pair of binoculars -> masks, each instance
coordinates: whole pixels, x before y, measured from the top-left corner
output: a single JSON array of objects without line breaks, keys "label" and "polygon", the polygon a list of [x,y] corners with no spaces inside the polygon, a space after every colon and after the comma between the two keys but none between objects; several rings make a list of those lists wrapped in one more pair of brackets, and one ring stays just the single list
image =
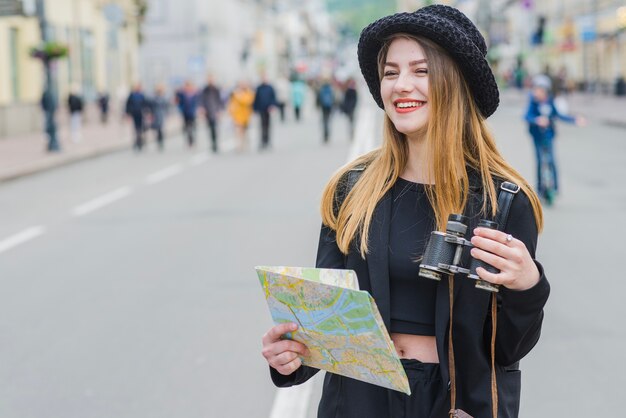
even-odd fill
[{"label": "pair of binoculars", "polygon": [[[439,281],[446,274],[454,274],[458,273],[467,275],[467,277],[476,281],[475,287],[484,290],[495,292],[499,292],[499,285],[492,284],[481,279],[476,272],[476,267],[482,267],[494,274],[500,273],[498,269],[482,261],[472,257],[468,267],[461,265],[464,250],[474,247],[466,237],[469,220],[466,216],[458,214],[450,214],[446,226],[446,232],[432,231],[424,255],[419,267],[419,276]],[[478,223],[479,227],[494,229],[498,229],[498,223],[481,218]]]}]

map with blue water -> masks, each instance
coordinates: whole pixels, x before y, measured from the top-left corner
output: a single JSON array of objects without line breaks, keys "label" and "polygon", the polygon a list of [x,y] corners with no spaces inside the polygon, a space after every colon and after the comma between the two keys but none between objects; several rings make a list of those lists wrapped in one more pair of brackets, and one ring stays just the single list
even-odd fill
[{"label": "map with blue water", "polygon": [[302,358],[303,364],[330,372],[410,394],[408,382],[406,375],[374,301],[369,293],[358,289],[358,281],[354,271],[348,270],[295,267],[264,267],[255,267],[274,323],[296,322],[299,329],[285,337],[301,342],[307,346],[311,354]]}]

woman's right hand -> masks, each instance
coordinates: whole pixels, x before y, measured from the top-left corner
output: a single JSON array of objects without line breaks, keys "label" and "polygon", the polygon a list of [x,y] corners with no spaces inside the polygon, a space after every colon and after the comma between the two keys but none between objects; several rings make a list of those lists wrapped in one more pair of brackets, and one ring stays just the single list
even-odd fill
[{"label": "woman's right hand", "polygon": [[297,328],[297,324],[293,323],[284,323],[272,327],[262,338],[263,349],[262,354],[270,366],[277,370],[281,375],[290,375],[302,365],[299,356],[309,355],[309,349],[303,344],[296,341],[281,338],[285,333],[294,332]]}]

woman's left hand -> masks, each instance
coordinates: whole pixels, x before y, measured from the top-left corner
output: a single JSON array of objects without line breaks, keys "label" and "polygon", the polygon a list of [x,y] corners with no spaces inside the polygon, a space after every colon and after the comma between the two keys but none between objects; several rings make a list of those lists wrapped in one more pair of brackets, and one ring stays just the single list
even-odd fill
[{"label": "woman's left hand", "polygon": [[524,243],[504,232],[487,228],[475,228],[471,242],[476,247],[471,250],[472,256],[500,270],[498,274],[491,273],[481,267],[476,268],[477,274],[484,280],[494,284],[499,284],[513,290],[527,290],[537,284],[540,278],[539,271]]}]

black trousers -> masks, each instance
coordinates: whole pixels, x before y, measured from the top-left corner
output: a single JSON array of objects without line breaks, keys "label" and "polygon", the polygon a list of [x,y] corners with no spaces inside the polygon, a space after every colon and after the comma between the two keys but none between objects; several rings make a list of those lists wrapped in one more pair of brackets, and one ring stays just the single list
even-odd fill
[{"label": "black trousers", "polygon": [[355,117],[354,110],[350,111],[349,110],[346,114],[348,119],[349,125],[349,132],[350,138],[348,139],[352,140],[354,136],[355,128]]},{"label": "black trousers", "polygon": [[194,145],[195,141],[195,118],[191,117],[184,117],[184,129],[185,135],[187,139],[188,146],[191,147]]},{"label": "black trousers", "polygon": [[323,134],[323,142],[326,143],[328,142],[330,135],[330,122],[331,110],[333,110],[329,107],[323,107],[321,108],[322,112],[322,116]]},{"label": "black trousers", "polygon": [[132,114],[133,123],[135,131],[135,141],[133,146],[135,150],[139,151],[143,148],[144,142],[144,137],[143,139],[144,131],[143,115],[139,113],[134,113],[136,114]]},{"label": "black trousers", "polygon": [[448,418],[448,413],[450,406],[448,393],[444,388],[441,381],[439,364],[423,363],[417,360],[401,360],[407,374],[411,391],[410,397],[403,393],[340,376],[327,374],[324,383],[324,391],[318,410],[318,418]]},{"label": "black trousers", "polygon": [[217,121],[215,118],[211,117],[207,117],[207,123],[210,131],[211,147],[211,148],[213,152],[217,152],[218,148],[217,143]]},{"label": "black trousers", "polygon": [[267,148],[270,143],[270,113],[269,109],[264,111],[260,111],[261,123],[261,143],[260,148]]},{"label": "black trousers", "polygon": [[154,127],[156,134],[156,139],[160,150],[163,150],[164,146],[164,139],[163,126],[161,125],[155,125]]}]

